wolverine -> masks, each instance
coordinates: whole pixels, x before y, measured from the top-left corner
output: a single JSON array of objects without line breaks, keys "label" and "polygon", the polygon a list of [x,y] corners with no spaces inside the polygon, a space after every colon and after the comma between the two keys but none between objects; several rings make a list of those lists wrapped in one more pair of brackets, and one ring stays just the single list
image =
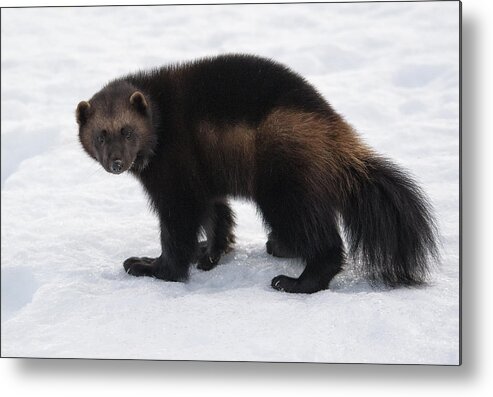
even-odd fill
[{"label": "wolverine", "polygon": [[[299,258],[306,266],[298,279],[279,274],[270,282],[274,289],[294,293],[313,293],[328,288],[333,277],[340,272],[348,258],[358,261],[372,284],[379,283],[393,287],[417,285],[426,282],[431,262],[437,258],[436,229],[430,206],[424,194],[408,173],[367,146],[353,129],[305,79],[287,67],[274,61],[251,55],[232,54],[206,58],[126,75],[107,84],[89,100],[80,102],[76,110],[80,141],[84,150],[111,174],[130,172],[141,182],[159,219],[162,253],[158,258],[130,257],[122,263],[126,272],[134,276],[149,276],[170,281],[186,281],[191,263],[197,262],[198,269],[209,270],[216,266],[222,255],[233,248],[235,217],[227,200],[241,198],[255,202],[268,230],[267,253],[277,257]],[[204,231],[207,240],[199,243],[199,237]]]}]

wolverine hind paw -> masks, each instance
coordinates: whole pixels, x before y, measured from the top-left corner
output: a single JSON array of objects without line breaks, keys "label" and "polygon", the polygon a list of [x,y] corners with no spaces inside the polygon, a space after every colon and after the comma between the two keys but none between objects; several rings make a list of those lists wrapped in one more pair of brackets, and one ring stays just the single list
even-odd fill
[{"label": "wolverine hind paw", "polygon": [[305,293],[309,294],[317,292],[326,288],[327,287],[322,286],[319,280],[313,279],[306,279],[302,280],[282,275],[280,275],[273,278],[271,284],[272,288],[277,289],[275,290],[291,293]]}]

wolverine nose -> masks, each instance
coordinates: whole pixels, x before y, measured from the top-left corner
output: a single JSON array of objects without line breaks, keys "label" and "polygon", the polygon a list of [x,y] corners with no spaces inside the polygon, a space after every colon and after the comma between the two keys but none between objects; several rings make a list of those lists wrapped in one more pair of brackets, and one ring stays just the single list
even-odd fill
[{"label": "wolverine nose", "polygon": [[113,173],[119,173],[121,172],[123,167],[123,163],[122,160],[114,160],[111,164],[110,168]]}]

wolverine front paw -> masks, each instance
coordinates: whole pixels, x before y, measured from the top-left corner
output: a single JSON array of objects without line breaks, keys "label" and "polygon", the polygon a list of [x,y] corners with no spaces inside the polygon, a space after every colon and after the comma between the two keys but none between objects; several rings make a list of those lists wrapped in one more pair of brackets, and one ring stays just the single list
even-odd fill
[{"label": "wolverine front paw", "polygon": [[155,276],[156,263],[159,258],[139,257],[131,257],[124,261],[123,266],[126,272],[131,275],[139,277],[142,276],[147,276],[151,277]]},{"label": "wolverine front paw", "polygon": [[207,271],[212,269],[216,267],[221,257],[221,252],[214,254],[210,252],[208,242],[207,240],[199,242],[196,256],[193,262],[197,262],[197,268],[201,270]]},{"label": "wolverine front paw", "polygon": [[215,256],[211,255],[206,251],[199,256],[197,267],[198,269],[206,271],[213,269],[218,264],[220,257],[220,255]]}]

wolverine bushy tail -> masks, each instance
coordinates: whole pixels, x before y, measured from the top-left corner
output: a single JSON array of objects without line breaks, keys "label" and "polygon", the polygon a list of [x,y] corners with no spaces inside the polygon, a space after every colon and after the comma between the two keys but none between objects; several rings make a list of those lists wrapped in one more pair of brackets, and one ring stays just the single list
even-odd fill
[{"label": "wolverine bushy tail", "polygon": [[374,282],[382,282],[389,286],[408,285],[416,285],[424,282],[428,273],[430,260],[438,258],[436,239],[436,228],[429,204],[421,190],[409,176],[388,160],[376,156],[366,160],[366,175],[357,172],[355,187],[345,200],[342,211],[349,247],[349,252],[352,256],[360,259],[370,280]]}]

